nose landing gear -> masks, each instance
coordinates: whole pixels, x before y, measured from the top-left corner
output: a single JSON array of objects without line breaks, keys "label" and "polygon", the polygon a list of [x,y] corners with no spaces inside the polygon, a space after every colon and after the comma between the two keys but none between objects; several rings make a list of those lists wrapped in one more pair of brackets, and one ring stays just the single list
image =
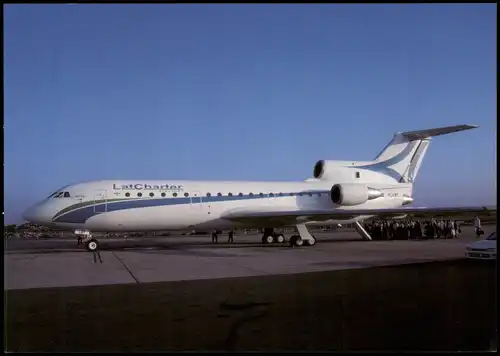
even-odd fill
[{"label": "nose landing gear", "polygon": [[91,239],[86,242],[86,246],[87,250],[93,252],[93,251],[97,251],[99,248],[99,244],[97,240],[95,239]]},{"label": "nose landing gear", "polygon": [[92,236],[91,232],[87,230],[75,230],[74,232],[76,236],[77,234],[78,240],[78,244],[81,244],[81,242],[85,243],[86,249],[91,252],[96,251],[99,249],[99,242],[94,238]]}]

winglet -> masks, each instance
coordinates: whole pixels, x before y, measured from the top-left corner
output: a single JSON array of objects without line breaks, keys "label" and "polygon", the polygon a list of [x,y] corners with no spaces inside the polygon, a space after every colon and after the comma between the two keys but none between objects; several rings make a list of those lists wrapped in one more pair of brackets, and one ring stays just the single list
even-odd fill
[{"label": "winglet", "polygon": [[446,127],[436,128],[420,130],[403,132],[399,134],[406,137],[411,141],[415,140],[419,140],[431,137],[467,130],[477,128],[480,126],[476,125],[456,125],[454,126],[450,126]]}]

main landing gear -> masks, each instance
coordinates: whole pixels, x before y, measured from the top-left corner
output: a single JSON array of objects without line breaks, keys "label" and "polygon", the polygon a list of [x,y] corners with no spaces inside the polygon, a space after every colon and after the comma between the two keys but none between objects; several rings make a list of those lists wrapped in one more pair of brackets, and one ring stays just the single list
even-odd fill
[{"label": "main landing gear", "polygon": [[[294,235],[290,237],[289,242],[290,246],[294,247],[309,246],[313,246],[317,243],[315,237],[310,234],[305,224],[300,224],[296,226],[298,231],[299,235]],[[285,237],[283,234],[275,233],[273,228],[265,228],[264,233],[262,237],[262,244],[279,243],[285,243]]]},{"label": "main landing gear", "polygon": [[82,242],[85,243],[86,249],[91,252],[96,251],[99,249],[99,242],[95,239],[93,238],[91,233],[87,230],[81,231],[83,230],[76,230],[75,233],[79,238],[83,238]]},{"label": "main landing gear", "polygon": [[265,228],[264,231],[262,238],[262,244],[280,243],[280,244],[285,242],[285,237],[283,234],[274,232],[274,228]]}]

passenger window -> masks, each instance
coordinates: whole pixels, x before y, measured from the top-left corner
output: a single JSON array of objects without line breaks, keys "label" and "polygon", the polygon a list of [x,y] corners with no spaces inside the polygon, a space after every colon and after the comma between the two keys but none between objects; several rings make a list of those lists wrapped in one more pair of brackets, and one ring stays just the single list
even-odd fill
[{"label": "passenger window", "polygon": [[163,197],[167,196],[166,195],[166,193],[162,192],[161,195]]},{"label": "passenger window", "polygon": [[189,193],[184,193],[184,196],[187,197],[189,196]]},{"label": "passenger window", "polygon": [[176,197],[177,197],[177,193],[173,193],[173,196]]},{"label": "passenger window", "polygon": [[154,197],[154,193],[151,192],[149,195],[150,197]]},{"label": "passenger window", "polygon": [[137,193],[138,198],[139,197],[142,197],[142,193],[138,192],[140,193]]},{"label": "passenger window", "polygon": [[64,192],[64,196],[65,198],[69,198],[70,197],[70,193],[68,192]]},{"label": "passenger window", "polygon": [[125,196],[128,197],[130,196],[130,193],[126,192],[128,193],[125,193]]}]

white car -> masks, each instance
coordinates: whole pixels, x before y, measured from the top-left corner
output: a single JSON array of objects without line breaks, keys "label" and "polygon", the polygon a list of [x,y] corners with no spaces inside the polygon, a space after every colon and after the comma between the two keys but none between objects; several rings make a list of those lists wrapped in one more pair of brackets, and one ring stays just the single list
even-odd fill
[{"label": "white car", "polygon": [[486,259],[490,260],[492,259],[496,259],[497,241],[497,233],[493,231],[486,239],[479,241],[473,243],[466,246],[466,250],[465,255],[467,258],[476,259]]}]

